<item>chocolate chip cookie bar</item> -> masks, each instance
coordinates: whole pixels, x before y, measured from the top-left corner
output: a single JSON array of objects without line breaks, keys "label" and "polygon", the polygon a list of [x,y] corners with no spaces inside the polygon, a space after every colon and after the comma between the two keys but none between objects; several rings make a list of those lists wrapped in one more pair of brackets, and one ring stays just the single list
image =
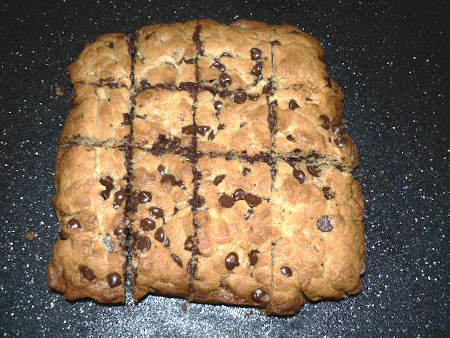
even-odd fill
[{"label": "chocolate chip cookie bar", "polygon": [[226,26],[208,18],[186,22],[146,26],[131,34],[107,34],[88,45],[68,70],[75,88],[72,108],[67,118],[59,143],[56,171],[54,205],[61,228],[48,269],[49,287],[63,293],[67,299],[92,298],[100,302],[123,302],[125,279],[130,279],[135,302],[150,293],[181,297],[193,302],[234,304],[257,307],[266,314],[293,315],[308,301],[343,298],[361,291],[360,275],[365,272],[363,213],[364,206],[359,185],[350,173],[358,164],[356,149],[342,122],[343,96],[340,86],[327,73],[320,43],[296,27],[241,20]]}]

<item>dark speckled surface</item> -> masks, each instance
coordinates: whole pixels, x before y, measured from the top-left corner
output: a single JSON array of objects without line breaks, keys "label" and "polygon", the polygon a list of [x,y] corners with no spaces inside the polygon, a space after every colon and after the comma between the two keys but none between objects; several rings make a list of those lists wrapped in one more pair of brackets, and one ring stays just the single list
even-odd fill
[{"label": "dark speckled surface", "polygon": [[[2,1],[0,5],[0,257],[0,332],[6,335],[37,336],[174,336],[243,336],[348,335],[352,336],[405,335],[445,335],[449,333],[449,193],[449,68],[449,1],[382,1],[374,2],[359,1],[242,2],[232,5],[216,1],[209,3],[164,0],[116,5],[110,2],[78,1],[27,1]],[[338,302],[324,302],[306,305],[298,315],[289,318],[265,317],[258,313],[248,316],[249,308],[188,304],[186,313],[182,310],[183,300],[149,296],[137,305],[119,306],[102,306],[89,301],[69,303],[61,295],[48,291],[45,272],[58,227],[51,204],[56,142],[69,108],[70,85],[66,68],[77,56],[85,44],[103,33],[117,31],[130,32],[146,24],[185,20],[198,17],[211,17],[228,23],[239,17],[277,23],[284,21],[299,26],[319,39],[324,47],[330,72],[342,86],[345,94],[344,116],[349,120],[349,131],[358,147],[361,164],[356,173],[367,199],[365,223],[368,271],[363,278],[364,287],[360,295]],[[67,89],[64,96],[55,95],[56,85],[62,85]],[[24,238],[27,231],[38,235],[32,242]]]}]

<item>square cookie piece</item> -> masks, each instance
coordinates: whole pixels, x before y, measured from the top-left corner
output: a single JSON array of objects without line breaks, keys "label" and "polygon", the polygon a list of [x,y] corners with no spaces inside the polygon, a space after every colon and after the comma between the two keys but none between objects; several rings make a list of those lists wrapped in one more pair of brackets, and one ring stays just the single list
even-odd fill
[{"label": "square cookie piece", "polygon": [[88,84],[75,84],[73,104],[65,123],[59,142],[61,144],[77,142],[76,143],[90,142],[92,144],[110,146],[119,146],[125,144],[125,137],[131,133],[131,105],[129,91],[125,88],[111,88],[107,86],[95,86]]},{"label": "square cookie piece", "polygon": [[281,232],[281,238],[276,242],[273,252],[273,280],[274,290],[269,312],[291,314],[297,312],[306,299],[317,300],[324,298],[342,298],[349,294],[358,293],[361,287],[360,274],[363,265],[364,243],[362,217],[363,219],[363,203],[359,184],[354,179],[352,175],[327,166],[313,167],[301,163],[279,161],[277,165],[278,169],[271,198],[273,225]]},{"label": "square cookie piece", "polygon": [[228,151],[245,151],[251,156],[264,152],[270,152],[271,148],[271,139],[269,125],[268,121],[269,113],[265,95],[261,96],[250,96],[244,91],[242,95],[243,99],[236,99],[236,97],[225,97],[215,96],[207,91],[199,92],[195,119],[198,130],[197,133],[198,150],[202,152],[209,152],[224,153]]},{"label": "square cookie piece", "polygon": [[252,94],[261,93],[262,89],[268,82],[272,75],[272,60],[270,40],[270,34],[268,30],[254,28],[250,29],[237,26],[229,26],[217,23],[214,20],[204,19],[199,21],[200,31],[201,50],[198,61],[201,84],[215,87],[218,90],[233,90],[243,89]]},{"label": "square cookie piece", "polygon": [[64,293],[65,297],[71,300],[88,297],[101,302],[124,302],[125,269],[126,259],[126,243],[123,218],[126,201],[126,171],[124,154],[120,150],[74,145],[59,148],[57,159],[55,177],[55,186],[56,194],[53,200],[54,207],[60,224],[60,235],[53,248],[52,257],[47,270],[49,284],[52,289]]},{"label": "square cookie piece", "polygon": [[200,182],[198,193],[203,202],[196,213],[198,255],[194,258],[197,264],[193,286],[196,292],[190,296],[196,301],[254,305],[260,307],[265,307],[269,302],[271,287],[271,243],[278,235],[272,226],[270,205],[271,173],[268,164],[260,162],[250,163],[238,160],[227,160],[223,158],[202,157],[198,163]]},{"label": "square cookie piece", "polygon": [[195,65],[196,51],[196,46],[193,39],[196,24],[195,20],[184,23],[160,24],[146,26],[138,30],[136,41],[136,53],[135,76],[136,85],[138,88],[152,86],[160,84],[168,84],[176,86],[184,82],[196,82],[196,69]]},{"label": "square cookie piece", "polygon": [[95,42],[87,44],[75,62],[69,66],[69,73],[72,84],[80,82],[98,84],[108,84],[123,85],[129,88],[131,85],[131,68],[132,60],[128,48],[128,40],[126,35],[122,33],[112,33],[99,36]]},{"label": "square cookie piece", "polygon": [[340,122],[340,101],[328,100],[326,95],[314,95],[315,101],[309,100],[310,96],[307,91],[300,89],[284,89],[276,91],[274,95],[270,97],[272,109],[276,118],[276,126],[274,130],[274,151],[283,154],[300,155],[304,157],[325,158],[331,163],[342,165],[347,169],[351,170],[357,166],[358,162],[356,148],[350,136],[343,134],[344,127]]},{"label": "square cookie piece", "polygon": [[134,298],[139,299],[148,293],[161,293],[182,296],[189,296],[189,275],[187,270],[191,254],[188,244],[194,233],[193,216],[190,203],[193,196],[193,166],[184,157],[173,154],[165,154],[159,157],[138,149],[134,149],[132,162],[134,171],[131,183],[133,191],[129,217],[132,223],[132,262]]},{"label": "square cookie piece", "polygon": [[186,147],[192,146],[194,130],[193,119],[193,100],[188,91],[160,89],[151,89],[141,92],[136,98],[136,104],[134,124],[133,129],[134,141],[136,145],[149,149],[154,148],[164,148],[168,147],[174,149],[179,146]]}]

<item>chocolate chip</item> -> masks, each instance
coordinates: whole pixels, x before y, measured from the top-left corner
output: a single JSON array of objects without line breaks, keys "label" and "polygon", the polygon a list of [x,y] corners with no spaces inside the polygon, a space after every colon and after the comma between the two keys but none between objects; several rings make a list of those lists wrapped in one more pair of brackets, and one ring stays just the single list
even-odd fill
[{"label": "chocolate chip", "polygon": [[259,205],[262,201],[263,200],[259,197],[251,194],[247,194],[245,198],[245,199],[247,203],[250,207],[255,207]]},{"label": "chocolate chip", "polygon": [[80,229],[81,227],[81,225],[77,219],[74,218],[70,219],[67,223],[67,228],[73,228]]},{"label": "chocolate chip", "polygon": [[110,197],[110,194],[111,190],[107,189],[101,192],[101,195],[105,201],[106,200]]},{"label": "chocolate chip", "polygon": [[151,201],[152,199],[152,194],[150,192],[146,191],[140,191],[138,195],[138,199],[139,203],[146,203]]},{"label": "chocolate chip", "polygon": [[129,113],[124,113],[123,116],[123,124],[127,125],[130,124],[131,124],[132,117],[131,116]]},{"label": "chocolate chip", "polygon": [[242,173],[244,177],[245,176],[248,175],[251,171],[251,169],[246,167],[245,166]]},{"label": "chocolate chip", "polygon": [[192,59],[184,59],[184,62],[187,64],[194,64],[195,62],[195,58],[190,58]]},{"label": "chocolate chip", "polygon": [[176,179],[174,175],[170,174],[164,174],[161,179],[160,182],[161,184],[165,184],[168,183],[173,186],[174,185],[176,184]]},{"label": "chocolate chip", "polygon": [[114,43],[112,42],[111,41],[108,45],[108,47],[112,49],[113,47],[114,49]]},{"label": "chocolate chip", "polygon": [[225,129],[225,124],[222,124],[222,123],[218,125],[218,130],[222,130]]},{"label": "chocolate chip", "polygon": [[208,126],[197,126],[197,131],[200,135],[204,136],[210,129],[210,127]]},{"label": "chocolate chip", "polygon": [[252,60],[256,60],[260,59],[262,55],[262,51],[258,48],[253,48],[250,50],[251,58]]},{"label": "chocolate chip", "polygon": [[282,45],[281,44],[278,40],[275,40],[271,41],[271,43],[272,46],[278,45]]},{"label": "chocolate chip", "polygon": [[330,77],[325,77],[326,82],[327,80],[327,85],[326,86],[331,88],[332,86],[332,82]]},{"label": "chocolate chip", "polygon": [[246,192],[244,190],[240,189],[236,189],[234,193],[233,192],[233,197],[234,201],[244,200],[246,197]]},{"label": "chocolate chip", "polygon": [[182,82],[179,84],[179,88],[182,90],[186,90],[191,92],[196,92],[198,89],[198,84],[197,84],[193,82]]},{"label": "chocolate chip", "polygon": [[203,196],[199,195],[195,195],[190,201],[190,203],[194,208],[198,209],[202,207],[205,203],[205,198]]},{"label": "chocolate chip", "polygon": [[294,168],[293,171],[293,176],[297,179],[300,184],[303,184],[305,182],[306,176],[304,172],[300,169]]},{"label": "chocolate chip", "polygon": [[317,167],[313,166],[307,166],[307,169],[310,174],[316,177],[319,177],[319,172]]},{"label": "chocolate chip", "polygon": [[214,108],[217,110],[219,110],[223,107],[223,103],[220,101],[216,101],[214,104]]},{"label": "chocolate chip", "polygon": [[325,215],[326,216],[322,216],[318,219],[317,224],[318,228],[323,232],[328,232],[332,231],[334,227],[332,224],[332,222],[329,216]]},{"label": "chocolate chip", "polygon": [[253,214],[253,210],[251,209],[250,208],[244,216],[244,220],[248,220],[251,216]]},{"label": "chocolate chip", "polygon": [[187,268],[187,271],[190,277],[194,277],[196,275],[197,267],[196,261],[194,257],[191,257],[189,260]]},{"label": "chocolate chip", "polygon": [[84,278],[90,281],[95,279],[96,276],[95,275],[91,269],[86,266],[82,265],[79,266],[79,271],[80,271]]},{"label": "chocolate chip", "polygon": [[176,262],[175,263],[181,267],[183,267],[182,261],[181,260],[176,254],[172,253],[171,254],[172,259]]},{"label": "chocolate chip", "polygon": [[215,135],[214,131],[211,131],[208,136],[208,140],[211,141],[215,138],[216,135]]},{"label": "chocolate chip", "polygon": [[227,97],[229,97],[233,94],[232,91],[228,90],[229,89],[225,89],[223,90],[219,93],[219,96],[224,99]]},{"label": "chocolate chip", "polygon": [[258,61],[254,66],[251,71],[251,74],[255,76],[257,76],[261,75],[263,67],[263,63],[262,61]]},{"label": "chocolate chip", "polygon": [[152,216],[156,218],[160,218],[164,216],[164,213],[162,209],[157,207],[151,207],[150,209],[149,207],[149,212]]},{"label": "chocolate chip", "polygon": [[108,252],[109,253],[113,252],[115,247],[114,242],[112,240],[110,235],[108,233],[103,239],[103,244]]},{"label": "chocolate chip", "polygon": [[162,175],[164,175],[165,169],[166,168],[162,165],[159,165],[157,168],[158,172]]},{"label": "chocolate chip", "polygon": [[257,101],[259,97],[259,95],[257,94],[249,94],[248,97],[251,101]]},{"label": "chocolate chip", "polygon": [[239,259],[238,255],[234,252],[232,252],[228,254],[225,260],[225,265],[228,270],[232,270],[236,267],[240,265],[239,263]]},{"label": "chocolate chip", "polygon": [[258,260],[257,254],[260,252],[256,249],[255,250],[251,250],[249,254],[248,255],[250,263],[250,265],[255,266],[257,264]]},{"label": "chocolate chip", "polygon": [[281,268],[281,272],[284,276],[288,277],[291,277],[292,275],[292,270],[288,267],[283,267]]},{"label": "chocolate chip", "polygon": [[115,193],[114,198],[113,207],[114,209],[118,209],[124,200],[125,200],[127,195],[126,190],[122,188],[123,189],[121,189]]},{"label": "chocolate chip", "polygon": [[247,94],[242,88],[238,88],[240,89],[237,89],[234,95],[234,103],[241,104],[243,104],[247,99]]},{"label": "chocolate chip", "polygon": [[114,187],[113,182],[113,178],[110,176],[105,176],[107,177],[103,178],[100,179],[100,183],[106,187],[107,189],[112,190]]},{"label": "chocolate chip", "polygon": [[182,133],[190,135],[194,135],[195,133],[195,126],[193,125],[190,125],[182,127]]},{"label": "chocolate chip", "polygon": [[148,251],[151,247],[151,241],[149,237],[145,236],[142,236],[138,238],[136,243],[136,247],[143,252],[144,252]]},{"label": "chocolate chip", "polygon": [[162,228],[161,227],[157,229],[155,233],[154,238],[160,242],[164,244],[162,245],[167,248],[168,247],[170,246],[170,242],[168,238],[165,234]]},{"label": "chocolate chip", "polygon": [[331,199],[335,197],[333,193],[330,192],[331,188],[329,187],[323,187],[322,189],[324,196],[327,200]]},{"label": "chocolate chip", "polygon": [[240,123],[239,128],[243,128],[246,124],[247,125],[248,122],[245,121],[245,122]]},{"label": "chocolate chip", "polygon": [[219,202],[222,207],[227,208],[231,208],[234,204],[234,198],[228,195],[224,194],[222,194],[219,198]]},{"label": "chocolate chip", "polygon": [[118,273],[114,272],[107,275],[107,281],[110,287],[113,288],[117,286],[121,285],[121,277]]},{"label": "chocolate chip", "polygon": [[322,127],[325,129],[329,129],[330,127],[330,121],[327,115],[322,114],[322,115],[319,116],[319,118],[322,122]]},{"label": "chocolate chip", "polygon": [[173,214],[174,215],[180,210],[176,207],[174,207]]},{"label": "chocolate chip", "polygon": [[335,142],[338,147],[342,148],[344,144],[346,144],[348,141],[347,137],[344,135],[345,136],[340,136],[335,139]]},{"label": "chocolate chip", "polygon": [[67,240],[69,237],[69,235],[63,231],[61,231],[59,235],[60,239],[63,240]]},{"label": "chocolate chip", "polygon": [[266,302],[267,300],[267,295],[265,291],[263,289],[259,288],[253,292],[253,293],[251,297],[253,301],[257,303]]},{"label": "chocolate chip", "polygon": [[294,110],[297,108],[299,108],[299,106],[295,100],[291,99],[289,102],[289,109]]},{"label": "chocolate chip", "polygon": [[218,175],[220,176],[216,176],[213,181],[213,182],[215,185],[219,185],[224,179],[226,175]]},{"label": "chocolate chip", "polygon": [[219,82],[222,87],[225,87],[231,84],[232,82],[232,80],[230,76],[226,73],[222,73],[219,77]]},{"label": "chocolate chip", "polygon": [[140,225],[141,229],[145,231],[149,231],[154,230],[156,226],[156,222],[153,220],[149,218],[145,218],[140,221]]},{"label": "chocolate chip", "polygon": [[288,135],[287,138],[289,141],[295,143],[295,139],[292,135]]},{"label": "chocolate chip", "polygon": [[225,52],[221,54],[221,57],[231,57],[233,56],[229,53]]},{"label": "chocolate chip", "polygon": [[225,70],[225,66],[222,64],[218,62],[214,62],[213,65],[216,68],[221,72],[224,72]]},{"label": "chocolate chip", "polygon": [[269,103],[271,104],[269,104],[271,108],[277,107],[278,105],[278,101],[276,100],[273,101]]},{"label": "chocolate chip", "polygon": [[269,94],[271,90],[271,84],[268,84],[264,86],[262,90],[262,94]]}]

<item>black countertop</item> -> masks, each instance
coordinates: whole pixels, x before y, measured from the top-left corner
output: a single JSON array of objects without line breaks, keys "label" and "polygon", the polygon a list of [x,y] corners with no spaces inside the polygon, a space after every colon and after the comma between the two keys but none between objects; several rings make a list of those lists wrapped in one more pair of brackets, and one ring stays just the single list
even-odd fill
[{"label": "black countertop", "polygon": [[[0,226],[0,301],[1,308],[0,334],[26,336],[80,335],[85,336],[155,336],[219,336],[372,335],[444,335],[449,333],[449,253],[448,246],[449,224],[449,116],[448,109],[450,6],[447,1],[372,1],[300,1],[296,4],[285,1],[237,2],[189,2],[164,0],[122,4],[88,1],[3,1],[0,5]],[[365,219],[367,272],[363,278],[364,287],[359,295],[338,302],[332,301],[306,305],[296,316],[284,318],[262,316],[256,311],[251,316],[248,308],[191,304],[183,311],[184,300],[150,296],[136,305],[118,306],[99,305],[91,301],[67,302],[62,295],[48,291],[45,270],[59,229],[51,204],[56,143],[70,106],[71,85],[68,79],[67,67],[78,55],[86,43],[107,32],[131,32],[144,25],[161,22],[185,21],[197,17],[210,17],[228,23],[239,17],[275,23],[286,22],[298,26],[318,38],[325,48],[325,60],[332,75],[343,88],[345,95],[344,117],[349,120],[348,129],[358,148],[361,164],[355,173],[367,198]],[[62,97],[55,94],[58,84],[67,89]],[[23,238],[28,231],[38,236],[32,241]]]}]

